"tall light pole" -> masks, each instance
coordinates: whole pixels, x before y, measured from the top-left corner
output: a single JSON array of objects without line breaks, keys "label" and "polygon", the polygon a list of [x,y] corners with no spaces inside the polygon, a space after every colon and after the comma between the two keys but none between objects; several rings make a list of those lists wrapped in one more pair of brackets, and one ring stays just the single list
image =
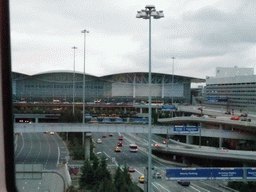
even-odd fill
[{"label": "tall light pole", "polygon": [[83,76],[83,125],[85,122],[85,52],[86,54],[85,50],[85,46],[86,40],[85,42],[86,38],[86,33],[90,33],[88,32],[90,31],[84,30],[80,32],[83,33],[84,33],[84,61]]},{"label": "tall light pole", "polygon": [[172,57],[173,61],[172,72],[172,106],[173,104],[173,95],[174,91],[173,90],[174,76],[174,61],[175,57]]},{"label": "tall light pole", "polygon": [[137,18],[149,19],[149,79],[148,77],[149,84],[149,105],[148,109],[149,111],[149,115],[148,120],[149,118],[149,123],[148,132],[149,132],[148,136],[149,144],[148,149],[149,147],[148,163],[148,167],[147,184],[148,188],[147,191],[151,192],[151,175],[152,177],[151,170],[151,156],[152,152],[151,145],[151,106],[151,17],[153,17],[155,19],[159,19],[164,17],[163,11],[159,11],[159,12],[155,10],[155,6],[153,5],[147,5],[145,8],[145,10],[138,11],[136,17]]},{"label": "tall light pole", "polygon": [[74,47],[71,48],[74,49],[74,59],[73,74],[73,116],[75,112],[75,50],[78,48],[74,46]]}]

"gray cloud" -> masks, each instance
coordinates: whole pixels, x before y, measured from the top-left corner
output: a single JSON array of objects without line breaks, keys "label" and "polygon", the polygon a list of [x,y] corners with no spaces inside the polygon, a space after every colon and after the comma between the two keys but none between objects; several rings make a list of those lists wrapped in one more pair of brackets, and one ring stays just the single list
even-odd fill
[{"label": "gray cloud", "polygon": [[[144,2],[130,1],[119,1],[113,0],[105,1],[99,0],[49,1],[35,1],[29,0],[19,1],[15,0],[11,2],[11,19],[13,62],[14,69],[21,72],[26,69],[28,63],[37,65],[30,74],[37,70],[54,69],[72,69],[72,56],[71,47],[75,45],[79,47],[77,54],[78,71],[82,69],[82,60],[83,38],[81,30],[86,29],[90,31],[88,42],[88,62],[87,69],[89,73],[99,75],[110,74],[118,72],[148,71],[148,20],[136,19],[136,12],[145,7]],[[255,46],[256,24],[255,26],[256,16],[255,8],[256,3],[252,0],[229,2],[234,3],[236,7],[230,7],[224,3],[222,9],[216,5],[203,7],[196,9],[193,5],[194,1],[179,1],[179,11],[173,9],[173,3],[168,1],[159,3],[165,4],[165,19],[152,20],[152,72],[164,72],[169,71],[171,57],[176,57],[177,67],[177,74],[183,75],[203,77],[213,74],[217,66],[232,66],[241,64],[243,68],[250,65],[254,62],[254,56],[248,57],[246,53]],[[190,3],[191,9],[181,9]],[[177,14],[172,18],[170,14]],[[31,58],[26,60],[25,55]]]}]

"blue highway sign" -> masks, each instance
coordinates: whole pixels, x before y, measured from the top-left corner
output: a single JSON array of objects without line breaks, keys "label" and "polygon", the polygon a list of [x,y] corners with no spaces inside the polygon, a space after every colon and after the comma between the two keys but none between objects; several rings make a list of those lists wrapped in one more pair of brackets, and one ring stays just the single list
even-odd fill
[{"label": "blue highway sign", "polygon": [[256,168],[247,168],[246,172],[247,178],[248,179],[256,179]]},{"label": "blue highway sign", "polygon": [[191,133],[199,133],[199,127],[197,126],[174,126],[173,129],[174,132]]},{"label": "blue highway sign", "polygon": [[172,169],[167,169],[166,172],[166,177],[170,179],[171,180],[179,180],[186,179],[190,180],[197,179],[210,179],[211,175],[211,169],[205,168],[200,169],[192,168],[176,168]]},{"label": "blue highway sign", "polygon": [[243,179],[243,169],[241,168],[213,168],[212,171],[212,179],[235,179],[233,180],[238,179]]}]

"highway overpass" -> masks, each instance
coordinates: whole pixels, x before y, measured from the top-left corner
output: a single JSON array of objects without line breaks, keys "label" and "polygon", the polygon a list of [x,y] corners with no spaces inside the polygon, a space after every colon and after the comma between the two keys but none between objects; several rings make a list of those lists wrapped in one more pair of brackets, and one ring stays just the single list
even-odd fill
[{"label": "highway overpass", "polygon": [[[57,132],[111,132],[140,133],[148,133],[148,125],[130,124],[92,124],[70,123],[31,123],[33,124],[25,123],[14,123],[14,133],[35,132],[43,132],[48,131],[48,132],[52,131]],[[242,133],[238,131],[227,130],[221,129],[211,129],[202,127],[201,132],[193,132],[189,133],[175,132],[173,129],[173,125],[168,126],[152,126],[152,134],[161,134],[180,135],[201,136],[205,137],[226,138],[239,139],[256,140],[256,136],[251,134]]]}]

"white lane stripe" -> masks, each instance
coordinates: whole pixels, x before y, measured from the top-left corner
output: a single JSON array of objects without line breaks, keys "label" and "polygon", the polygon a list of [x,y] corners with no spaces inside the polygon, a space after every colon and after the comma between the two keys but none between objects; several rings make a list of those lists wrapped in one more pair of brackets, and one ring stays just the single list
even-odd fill
[{"label": "white lane stripe", "polygon": [[57,166],[58,168],[60,156],[60,149],[58,145],[58,153]]},{"label": "white lane stripe", "polygon": [[139,173],[140,175],[144,175],[136,169],[135,171]]},{"label": "white lane stripe", "polygon": [[103,150],[103,152],[106,156],[110,158],[109,154],[108,156]]},{"label": "white lane stripe", "polygon": [[191,185],[201,189],[207,192],[212,192],[204,188],[194,184],[191,184]]},{"label": "white lane stripe", "polygon": [[192,186],[190,186],[190,187],[199,192],[201,192],[201,191],[197,189]]},{"label": "white lane stripe", "polygon": [[161,192],[161,191],[152,181],[152,184],[157,190]]},{"label": "white lane stripe", "polygon": [[154,183],[160,186],[162,188],[169,192],[171,192],[169,190],[165,188],[161,185],[157,183]]},{"label": "white lane stripe", "polygon": [[20,151],[16,157],[15,159],[19,158],[18,157],[21,153],[24,147],[24,139],[23,135],[21,135],[22,137],[22,147]]},{"label": "white lane stripe", "polygon": [[200,180],[200,184],[201,183],[208,186],[220,191],[222,191],[220,189],[214,186],[210,185],[205,182],[201,182]]}]

